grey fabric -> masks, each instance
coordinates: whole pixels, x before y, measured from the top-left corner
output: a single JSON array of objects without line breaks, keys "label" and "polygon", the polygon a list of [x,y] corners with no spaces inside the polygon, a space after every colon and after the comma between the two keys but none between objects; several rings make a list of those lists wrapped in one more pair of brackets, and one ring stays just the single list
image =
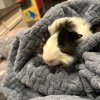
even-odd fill
[{"label": "grey fabric", "polygon": [[[8,100],[77,100],[89,100],[95,99],[98,100],[100,93],[100,32],[96,33],[80,44],[76,50],[77,58],[79,58],[78,62],[70,66],[69,68],[57,67],[53,69],[48,66],[43,62],[42,58],[35,56],[36,51],[41,47],[41,43],[43,43],[43,38],[46,38],[46,34],[47,26],[51,24],[54,20],[61,17],[70,16],[80,16],[86,19],[93,25],[100,23],[100,0],[69,0],[71,1],[66,1],[57,5],[53,7],[49,10],[47,12],[41,20],[39,21],[32,27],[26,31],[24,31],[17,35],[16,38],[13,43],[12,46],[8,60],[8,69],[1,86],[3,94],[4,93]],[[52,96],[49,95],[54,95]]]},{"label": "grey fabric", "polygon": [[[49,95],[51,96],[41,97],[39,97],[31,99],[29,100],[84,100],[81,98],[77,96],[73,96],[67,95],[68,96],[64,95],[55,95],[57,96],[53,95]],[[85,100],[91,100],[89,99],[84,99]]]}]

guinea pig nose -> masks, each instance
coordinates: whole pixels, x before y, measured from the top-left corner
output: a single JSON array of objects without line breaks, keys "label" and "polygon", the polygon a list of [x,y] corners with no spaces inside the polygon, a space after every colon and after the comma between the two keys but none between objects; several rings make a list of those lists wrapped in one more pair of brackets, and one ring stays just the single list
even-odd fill
[{"label": "guinea pig nose", "polygon": [[52,60],[46,60],[47,65],[48,64],[50,64],[54,61]]}]

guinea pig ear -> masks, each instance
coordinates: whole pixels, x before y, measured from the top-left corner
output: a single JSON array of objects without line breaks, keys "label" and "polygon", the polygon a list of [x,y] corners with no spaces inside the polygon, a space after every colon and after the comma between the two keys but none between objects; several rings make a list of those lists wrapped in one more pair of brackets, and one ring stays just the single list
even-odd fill
[{"label": "guinea pig ear", "polygon": [[68,40],[71,41],[69,40],[74,41],[75,41],[82,37],[84,35],[79,34],[76,32],[70,32],[70,30],[67,34]]}]

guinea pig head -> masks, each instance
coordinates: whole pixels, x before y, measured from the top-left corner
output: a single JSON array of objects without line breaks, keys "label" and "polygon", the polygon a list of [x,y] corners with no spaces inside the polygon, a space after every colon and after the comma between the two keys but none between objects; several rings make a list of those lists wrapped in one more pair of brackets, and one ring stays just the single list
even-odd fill
[{"label": "guinea pig head", "polygon": [[51,36],[46,42],[46,43],[43,48],[43,55],[42,55],[45,62],[46,63],[51,66],[57,65],[61,63],[63,64],[70,65],[74,60],[73,53],[78,43],[77,42],[78,39],[82,37],[82,35],[77,33],[77,32],[74,31],[75,27],[74,29],[75,26],[74,26],[71,21],[66,21],[66,22],[62,24],[60,23],[59,27],[58,27],[56,32],[52,35]]}]

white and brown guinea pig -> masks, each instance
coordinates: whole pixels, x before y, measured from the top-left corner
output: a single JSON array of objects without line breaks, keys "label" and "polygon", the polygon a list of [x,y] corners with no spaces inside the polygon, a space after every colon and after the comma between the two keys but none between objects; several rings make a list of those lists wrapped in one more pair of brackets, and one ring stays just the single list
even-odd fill
[{"label": "white and brown guinea pig", "polygon": [[74,62],[75,59],[74,58],[75,50],[78,44],[85,39],[91,35],[92,35],[92,33],[90,29],[91,25],[83,19],[79,17],[63,17],[65,18],[60,18],[54,21],[48,28],[48,30],[50,34],[50,38],[48,39],[43,47],[43,52],[42,56],[45,62],[46,63],[51,66],[54,66],[60,64],[64,64],[69,65],[73,62]]}]

